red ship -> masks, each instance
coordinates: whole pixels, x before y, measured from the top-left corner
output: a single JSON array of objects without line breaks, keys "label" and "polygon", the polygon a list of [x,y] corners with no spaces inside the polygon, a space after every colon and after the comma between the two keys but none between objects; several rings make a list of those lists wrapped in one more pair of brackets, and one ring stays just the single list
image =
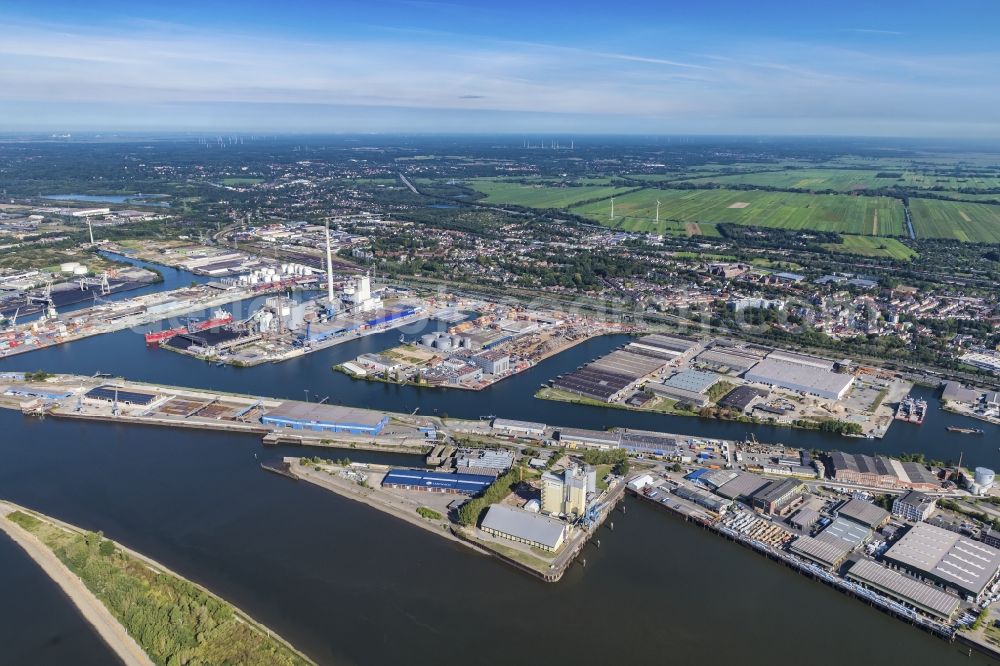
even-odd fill
[{"label": "red ship", "polygon": [[188,325],[157,332],[150,331],[145,334],[145,340],[147,344],[155,344],[168,340],[177,335],[188,333],[196,333],[208,329],[224,325],[232,322],[233,318],[232,314],[221,309],[213,312],[213,317],[207,320],[189,323]]}]

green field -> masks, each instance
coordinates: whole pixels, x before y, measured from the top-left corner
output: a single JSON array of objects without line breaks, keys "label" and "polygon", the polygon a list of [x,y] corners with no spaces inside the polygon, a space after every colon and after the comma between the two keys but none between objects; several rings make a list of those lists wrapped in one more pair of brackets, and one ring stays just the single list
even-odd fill
[{"label": "green field", "polygon": [[[704,231],[705,223],[730,223],[788,229],[806,229],[868,235],[904,235],[904,218],[902,204],[897,200],[886,197],[864,197],[845,195],[814,195],[798,193],[716,190],[658,190],[648,189],[615,198],[615,218],[610,217],[610,201],[601,201],[572,208],[572,212],[588,217],[609,227],[671,234],[677,223],[698,224]],[[661,201],[660,222],[655,221],[656,200]]]},{"label": "green field", "polygon": [[878,238],[870,236],[846,235],[842,235],[843,242],[839,244],[825,244],[824,247],[836,252],[855,254],[870,257],[887,257],[902,260],[910,260],[917,256],[916,252],[898,240],[891,238]]},{"label": "green field", "polygon": [[811,190],[829,190],[848,191],[892,185],[899,181],[895,178],[876,178],[878,170],[830,169],[792,169],[786,170],[715,176],[693,179],[688,182],[697,183],[717,183],[721,185],[746,185]]},{"label": "green field", "polygon": [[246,177],[231,177],[222,179],[221,183],[226,186],[256,185],[264,182],[264,178]]},{"label": "green field", "polygon": [[[810,190],[834,190],[847,192],[860,189],[871,189],[894,186],[925,189],[942,188],[948,190],[968,188],[980,189],[1000,187],[1000,177],[982,176],[959,177],[887,167],[868,169],[801,168],[738,174],[716,175],[688,179],[687,182],[702,184],[715,183],[722,185],[743,185]],[[898,177],[876,177],[880,173],[900,174]]]},{"label": "green field", "polygon": [[944,201],[929,199],[911,199],[910,209],[917,238],[947,238],[970,242],[1000,243],[1000,206],[974,203]]},{"label": "green field", "polygon": [[493,204],[506,204],[537,208],[566,208],[576,203],[592,199],[609,197],[625,190],[608,186],[592,185],[554,187],[543,184],[533,185],[484,179],[476,179],[471,184],[473,188],[487,195],[481,202]]}]

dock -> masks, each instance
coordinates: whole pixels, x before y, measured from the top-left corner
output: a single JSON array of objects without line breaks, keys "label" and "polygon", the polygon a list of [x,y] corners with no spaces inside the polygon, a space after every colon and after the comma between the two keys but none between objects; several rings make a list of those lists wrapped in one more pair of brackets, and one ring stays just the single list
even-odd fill
[{"label": "dock", "polygon": [[[712,532],[789,568],[798,573],[862,601],[879,610],[947,641],[951,642],[961,635],[952,628],[926,617],[903,605],[809,562],[805,562],[778,548],[755,540],[726,527],[709,513],[672,494],[660,497],[653,497],[629,487],[628,492],[639,500],[657,507],[688,522]],[[982,644],[976,644],[976,649],[986,652]],[[992,652],[991,657],[1000,658],[1000,652]]]}]

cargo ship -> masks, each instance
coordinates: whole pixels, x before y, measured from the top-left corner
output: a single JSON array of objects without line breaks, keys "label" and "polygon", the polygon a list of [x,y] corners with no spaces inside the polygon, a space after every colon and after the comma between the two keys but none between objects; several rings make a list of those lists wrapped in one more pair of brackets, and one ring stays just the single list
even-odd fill
[{"label": "cargo ship", "polygon": [[927,402],[922,399],[914,399],[909,395],[900,402],[895,415],[895,419],[917,424],[922,424],[925,418],[927,410]]},{"label": "cargo ship", "polygon": [[947,426],[946,431],[964,434],[984,434],[984,430],[979,428],[970,428],[955,426]]},{"label": "cargo ship", "polygon": [[219,309],[214,312],[211,318],[203,321],[196,321],[183,326],[156,332],[150,331],[145,334],[145,340],[147,344],[156,344],[170,339],[178,335],[188,333],[195,333],[227,324],[233,321],[232,314],[224,310]]}]

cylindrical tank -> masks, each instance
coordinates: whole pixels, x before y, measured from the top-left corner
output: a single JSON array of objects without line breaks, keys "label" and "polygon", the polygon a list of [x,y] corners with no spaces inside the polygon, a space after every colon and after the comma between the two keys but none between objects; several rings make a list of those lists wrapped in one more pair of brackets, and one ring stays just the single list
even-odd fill
[{"label": "cylindrical tank", "polygon": [[88,274],[88,270],[87,266],[83,265],[77,265],[73,270],[73,274],[78,276],[82,276]]},{"label": "cylindrical tank", "polygon": [[433,345],[436,339],[436,335],[432,333],[428,333],[421,336],[420,340],[421,344],[429,347]]},{"label": "cylindrical tank", "polygon": [[982,487],[989,487],[994,483],[995,475],[994,470],[983,467],[976,467],[974,473],[974,480],[976,485]]},{"label": "cylindrical tank", "polygon": [[434,342],[434,347],[442,351],[450,351],[452,348],[452,344],[450,338],[439,338]]}]

